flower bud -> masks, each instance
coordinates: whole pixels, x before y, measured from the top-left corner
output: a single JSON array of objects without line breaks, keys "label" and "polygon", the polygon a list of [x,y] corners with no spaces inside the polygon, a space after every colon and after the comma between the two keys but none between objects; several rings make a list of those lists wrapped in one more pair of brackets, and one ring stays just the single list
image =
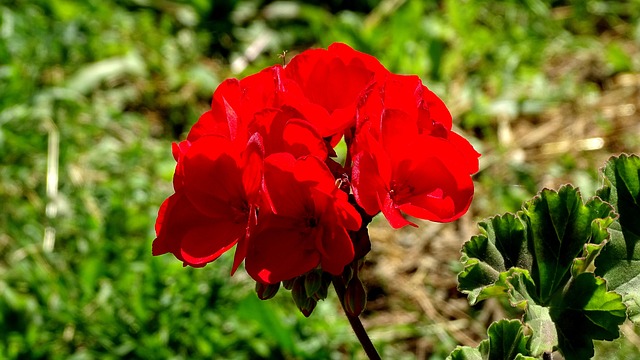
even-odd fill
[{"label": "flower bud", "polygon": [[360,315],[365,308],[367,300],[366,297],[366,291],[362,283],[359,278],[354,276],[349,282],[346,288],[344,300],[344,304],[345,312],[350,316],[356,317]]},{"label": "flower bud", "polygon": [[293,286],[294,282],[296,278],[292,278],[292,279],[282,281],[283,287],[287,290],[291,290]]},{"label": "flower bud", "polygon": [[350,281],[353,276],[354,271],[353,270],[352,264],[348,264],[343,270],[342,276],[344,282],[347,283]]},{"label": "flower bud", "polygon": [[315,294],[319,291],[322,286],[322,277],[321,272],[317,270],[313,270],[305,275],[304,281],[304,285],[306,292],[308,298],[313,298]]},{"label": "flower bud", "polygon": [[328,290],[332,282],[333,276],[330,274],[326,272],[321,272],[321,285],[319,289],[314,293],[313,298],[314,300],[318,301],[326,299],[328,295]]},{"label": "flower bud", "polygon": [[305,277],[300,276],[295,280],[291,291],[293,299],[296,305],[301,312],[305,317],[309,317],[315,308],[317,301],[307,295],[305,288]]},{"label": "flower bud", "polygon": [[262,300],[267,300],[273,298],[277,293],[280,287],[280,282],[279,282],[275,284],[265,284],[258,282],[256,282],[255,290],[258,297]]},{"label": "flower bud", "polygon": [[313,298],[313,299],[317,301],[326,299],[326,298],[328,294],[328,290],[330,283],[325,283],[323,282],[320,288],[314,293]]},{"label": "flower bud", "polygon": [[308,298],[303,307],[299,307],[299,309],[305,317],[309,317],[315,308],[317,301],[311,298]]},{"label": "flower bud", "polygon": [[299,309],[303,308],[309,297],[307,296],[304,284],[305,282],[304,277],[297,277],[293,283],[293,286],[291,290],[292,297],[296,305]]}]

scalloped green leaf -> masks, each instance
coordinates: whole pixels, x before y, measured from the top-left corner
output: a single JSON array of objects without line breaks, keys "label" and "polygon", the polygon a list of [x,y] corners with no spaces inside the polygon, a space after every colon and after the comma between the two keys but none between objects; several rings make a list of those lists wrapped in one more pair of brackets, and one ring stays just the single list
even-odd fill
[{"label": "scalloped green leaf", "polygon": [[597,195],[611,204],[619,215],[618,219],[609,228],[611,235],[608,245],[604,248],[596,260],[596,273],[606,279],[610,288],[621,294],[629,310],[629,318],[636,323],[640,323],[640,157],[633,155],[623,155],[613,157],[608,161],[603,169],[604,181],[602,188],[598,190]]},{"label": "scalloped green leaf", "polygon": [[445,360],[483,360],[482,354],[477,348],[473,348],[469,346],[457,346],[450,354]]},{"label": "scalloped green leaf", "polygon": [[500,321],[492,323],[487,332],[489,338],[482,341],[477,348],[473,348],[466,346],[458,346],[447,358],[447,360],[505,360],[516,359],[521,360],[536,359],[529,356],[530,352],[528,346],[530,337],[525,334],[525,328],[521,322],[517,320],[500,320]]},{"label": "scalloped green leaf", "polygon": [[530,337],[524,334],[524,325],[519,320],[502,320],[491,325],[488,330],[489,340],[489,353],[488,359],[512,359],[518,354],[529,355],[528,342]]},{"label": "scalloped green leaf", "polygon": [[515,360],[537,360],[538,358],[530,356],[523,355],[518,353],[514,359]]},{"label": "scalloped green leaf", "polygon": [[[525,310],[525,321],[533,332],[531,339],[531,352],[535,357],[559,348],[567,359],[580,359],[572,355],[575,351],[569,342],[576,340],[584,350],[580,355],[593,352],[593,340],[611,339],[619,336],[618,327],[625,320],[624,305],[617,294],[607,291],[605,281],[593,275],[594,263],[604,250],[609,235],[607,228],[613,223],[615,214],[611,206],[599,198],[595,197],[584,203],[578,190],[568,184],[556,191],[545,189],[524,205],[521,212],[494,217],[480,224],[480,233],[464,244],[462,260],[465,266],[459,277],[459,287],[461,291],[467,293],[472,304],[489,297],[506,295],[512,305]],[[572,322],[583,324],[577,335],[571,334],[568,325]]]},{"label": "scalloped green leaf", "polygon": [[532,355],[537,356],[541,356],[545,353],[551,353],[558,343],[558,337],[555,323],[551,317],[550,312],[548,307],[530,304],[525,315],[525,323],[531,328],[532,332],[530,347]]},{"label": "scalloped green leaf", "polygon": [[459,289],[468,294],[469,300],[472,305],[479,301],[504,294],[507,286],[500,280],[501,274],[513,267],[529,269],[531,264],[531,257],[526,249],[525,224],[514,214],[508,213],[501,216],[496,216],[485,221],[479,223],[480,233],[464,244],[462,250],[463,256],[461,260],[465,265],[464,269],[458,276]]},{"label": "scalloped green leaf", "polygon": [[512,306],[517,307],[523,310],[526,310],[528,305],[536,303],[535,295],[536,289],[536,285],[530,275],[529,271],[525,269],[516,268],[512,268],[504,273],[504,283],[507,290],[508,299]]},{"label": "scalloped green leaf", "polygon": [[607,242],[603,240],[600,244],[596,244],[588,243],[584,245],[583,250],[583,256],[575,258],[571,269],[572,273],[572,277],[575,277],[582,273],[587,272],[593,273],[595,270],[595,260],[598,256]]},{"label": "scalloped green leaf", "polygon": [[613,220],[614,213],[612,208],[600,199],[594,198],[584,204],[578,190],[570,185],[566,185],[555,191],[546,189],[524,205],[524,218],[528,226],[529,245],[533,253],[534,263],[530,271],[537,288],[537,296],[541,304],[546,304],[556,292],[568,282],[571,276],[571,267],[575,258],[582,254],[584,245],[589,242],[599,244],[607,238],[606,228]]},{"label": "scalloped green leaf", "polygon": [[592,273],[583,273],[572,279],[564,291],[556,297],[550,307],[550,314],[557,327],[559,346],[566,360],[577,360],[590,358],[594,355],[593,340],[612,340],[619,337],[619,326],[626,320],[626,308],[620,295],[612,291],[607,291],[605,279],[594,277]]},{"label": "scalloped green leaf", "polygon": [[558,339],[556,327],[550,315],[549,308],[541,305],[537,305],[531,294],[535,292],[535,285],[527,270],[515,268],[511,268],[507,273],[505,281],[509,289],[508,294],[509,302],[514,306],[525,310],[525,322],[533,331],[530,347],[532,356],[540,356],[546,352],[552,352],[558,344]]}]

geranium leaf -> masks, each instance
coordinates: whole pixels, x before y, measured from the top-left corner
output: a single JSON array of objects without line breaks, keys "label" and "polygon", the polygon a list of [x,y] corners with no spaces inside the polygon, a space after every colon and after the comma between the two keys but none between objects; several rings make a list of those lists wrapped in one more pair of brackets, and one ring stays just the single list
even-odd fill
[{"label": "geranium leaf", "polygon": [[584,272],[589,272],[593,273],[595,269],[594,261],[598,256],[601,252],[603,248],[607,243],[606,241],[602,241],[601,243],[597,244],[588,243],[584,245],[583,250],[583,256],[574,259],[572,267],[572,276],[575,277],[580,274]]},{"label": "geranium leaf", "polygon": [[629,309],[629,316],[635,323],[640,323],[640,220],[640,168],[640,158],[636,156],[620,155],[609,160],[603,169],[604,177],[604,185],[597,193],[602,199],[612,204],[619,216],[609,229],[611,236],[609,243],[602,251],[600,255],[596,260],[596,274],[604,277],[608,282],[608,287],[621,294]]},{"label": "geranium leaf", "polygon": [[594,198],[584,205],[578,190],[569,185],[564,185],[558,192],[546,189],[524,205],[524,217],[528,226],[529,245],[533,250],[535,259],[531,269],[531,276],[537,285],[538,297],[543,305],[547,303],[556,292],[567,283],[571,275],[571,267],[573,260],[581,254],[584,246],[587,242],[600,243],[606,238],[606,230],[602,231],[602,226],[610,224],[613,216],[613,209],[598,198]]},{"label": "geranium leaf", "polygon": [[469,346],[457,346],[446,359],[449,360],[483,360],[482,354],[480,352],[477,348],[473,348]]},{"label": "geranium leaf", "polygon": [[613,340],[619,336],[618,328],[626,318],[626,307],[623,303],[620,295],[612,291],[607,291],[604,279],[595,277],[592,273],[583,273],[572,279],[563,293],[556,297],[550,307],[550,315],[556,325],[558,336],[558,345],[567,360],[591,358],[594,354],[592,339],[603,340]]},{"label": "geranium leaf", "polygon": [[[462,260],[466,266],[459,276],[459,289],[469,295],[469,301],[473,303],[491,297],[506,295],[511,305],[525,311],[524,321],[532,331],[530,346],[531,356],[541,356],[559,348],[568,360],[576,353],[575,344],[581,347],[582,355],[593,352],[592,340],[612,339],[618,336],[618,327],[625,319],[624,305],[618,295],[613,292],[607,292],[605,281],[593,274],[594,262],[606,247],[609,234],[607,229],[613,222],[615,213],[610,205],[596,197],[584,203],[578,190],[568,185],[557,191],[544,190],[523,206],[523,210],[517,213],[498,216],[480,224],[480,233],[464,244]],[[572,324],[582,324],[579,331],[570,331]]]},{"label": "geranium leaf", "polygon": [[531,359],[536,359],[529,356],[530,352],[528,346],[530,337],[525,334],[525,328],[521,322],[517,320],[501,320],[490,325],[488,332],[488,339],[483,340],[476,349],[467,346],[461,347],[457,347],[447,358],[447,360],[478,360]]},{"label": "geranium leaf", "polygon": [[537,360],[538,358],[530,356],[523,355],[521,354],[517,354],[514,359],[515,360]]},{"label": "geranium leaf", "polygon": [[537,303],[535,297],[536,289],[536,285],[529,274],[529,270],[518,268],[512,268],[503,274],[505,274],[505,278],[504,283],[508,290],[507,292],[509,300],[512,306],[525,310],[529,305]]},{"label": "geranium leaf", "polygon": [[532,330],[533,333],[531,337],[530,346],[531,354],[535,356],[542,356],[543,353],[550,353],[558,343],[558,337],[556,327],[550,315],[549,308],[543,306],[532,304],[528,306],[528,310],[525,315],[525,321]]},{"label": "geranium leaf", "polygon": [[481,300],[503,294],[507,290],[504,281],[499,281],[500,275],[511,267],[530,268],[531,257],[526,248],[525,225],[516,215],[508,213],[501,216],[496,216],[485,221],[479,223],[481,234],[475,236],[469,241],[464,244],[462,250],[463,256],[461,261],[466,264],[464,270],[458,275],[459,289],[463,292],[468,293],[469,300],[472,305]]},{"label": "geranium leaf", "polygon": [[518,354],[529,355],[528,343],[529,337],[524,334],[524,326],[519,320],[502,320],[491,325],[488,330],[489,340],[489,353],[488,359],[492,360],[505,359],[513,359]]}]

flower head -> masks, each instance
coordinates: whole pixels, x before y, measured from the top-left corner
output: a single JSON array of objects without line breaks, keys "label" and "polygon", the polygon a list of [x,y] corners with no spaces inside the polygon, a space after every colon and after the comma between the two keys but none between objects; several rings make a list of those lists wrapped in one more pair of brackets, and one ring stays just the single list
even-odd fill
[{"label": "flower head", "polygon": [[473,195],[473,183],[470,176],[478,170],[478,154],[466,140],[451,130],[451,117],[441,101],[416,78],[390,74],[385,82],[378,85],[361,104],[358,115],[359,128],[353,148],[353,166],[352,181],[355,198],[368,214],[372,215],[381,211],[393,227],[398,228],[412,223],[404,218],[402,213],[431,221],[446,222],[457,219],[467,211]]},{"label": "flower head", "polygon": [[[246,270],[262,287],[300,277],[310,272],[323,272],[336,275],[365,255],[370,247],[366,224],[381,211],[395,229],[411,223],[405,215],[440,222],[455,220],[467,211],[473,195],[471,175],[478,170],[478,154],[464,138],[452,131],[452,118],[444,103],[415,76],[401,76],[390,73],[373,57],[356,51],[344,44],[333,44],[327,49],[308,50],[295,57],[285,66],[275,65],[240,80],[224,80],[214,92],[210,110],[206,111],[191,129],[186,139],[172,146],[175,160],[174,193],[165,200],[158,213],[153,255],[172,253],[187,266],[202,267],[236,246],[232,274],[244,260]],[[343,165],[334,158],[336,145],[341,138],[348,146],[348,157]],[[310,300],[300,294],[299,302],[308,313],[317,299]]]},{"label": "flower head", "polygon": [[257,228],[253,235],[246,261],[246,269],[253,278],[264,283],[273,283],[293,278],[315,268],[320,265],[323,270],[333,274],[340,274],[345,266],[353,260],[354,250],[348,231],[359,229],[361,224],[360,215],[348,201],[347,194],[336,187],[335,180],[326,165],[315,157],[309,156],[297,159],[287,153],[278,153],[265,158],[265,190],[271,200],[272,206],[261,209]]}]

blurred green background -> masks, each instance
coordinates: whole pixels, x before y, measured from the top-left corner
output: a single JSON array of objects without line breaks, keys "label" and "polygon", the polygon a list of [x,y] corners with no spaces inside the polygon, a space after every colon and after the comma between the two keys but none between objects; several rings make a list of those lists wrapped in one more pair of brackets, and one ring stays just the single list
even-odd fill
[{"label": "blurred green background", "polygon": [[[422,224],[419,230],[392,231],[382,220],[372,224],[373,250],[366,265],[370,304],[363,319],[384,359],[443,359],[456,344],[476,345],[493,319],[519,315],[498,303],[487,302],[470,309],[454,287],[460,244],[476,232],[475,221],[500,212],[513,211],[544,186],[556,187],[570,181],[590,196],[598,185],[597,171],[608,156],[622,152],[640,153],[640,0],[582,0],[472,1],[356,0],[352,1],[168,0],[0,0],[0,359],[360,359],[364,357],[333,295],[321,303],[309,320],[300,315],[286,291],[266,303],[256,299],[250,279],[241,270],[231,279],[229,255],[202,269],[183,268],[172,256],[152,257],[153,225],[159,204],[170,194],[174,163],[170,143],[183,137],[209,103],[214,88],[227,77],[243,77],[282,60],[277,55],[288,49],[290,56],[305,49],[340,41],[377,57],[390,71],[419,75],[451,108],[456,129],[470,139],[483,155],[474,205],[467,216],[453,224]],[[626,358],[640,352],[639,330],[625,324],[621,341],[598,345],[598,358]]]}]

